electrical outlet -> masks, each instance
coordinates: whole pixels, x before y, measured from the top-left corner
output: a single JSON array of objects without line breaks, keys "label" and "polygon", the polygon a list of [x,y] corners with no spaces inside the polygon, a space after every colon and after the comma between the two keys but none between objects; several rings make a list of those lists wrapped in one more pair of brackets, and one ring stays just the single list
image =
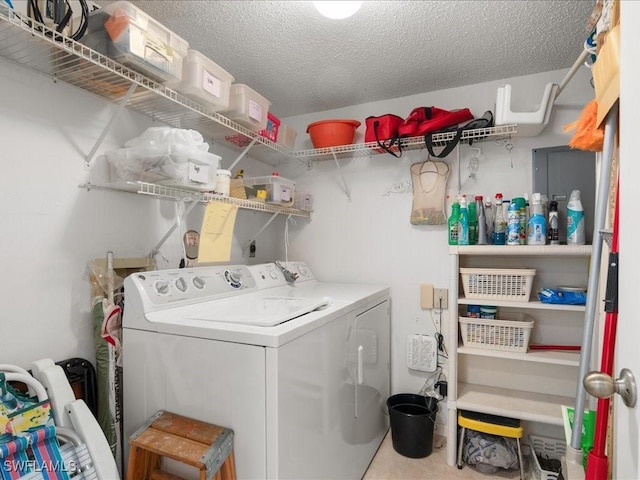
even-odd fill
[{"label": "electrical outlet", "polygon": [[444,309],[442,310],[448,309],[448,289],[444,288],[435,288],[433,298],[434,308],[439,309]]},{"label": "electrical outlet", "polygon": [[420,284],[420,298],[421,308],[425,309],[429,309],[434,308],[434,289],[432,284]]}]

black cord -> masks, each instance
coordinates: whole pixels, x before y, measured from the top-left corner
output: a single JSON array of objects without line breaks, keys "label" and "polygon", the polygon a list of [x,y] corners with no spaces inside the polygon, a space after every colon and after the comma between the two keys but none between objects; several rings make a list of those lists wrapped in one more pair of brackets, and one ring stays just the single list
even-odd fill
[{"label": "black cord", "polygon": [[443,358],[448,359],[448,356],[446,352],[446,348],[444,344],[444,338],[441,332],[442,328],[442,298],[439,298],[439,313],[438,311],[439,319],[439,324],[438,322],[439,327],[438,331],[433,334],[437,342],[437,348],[439,353]]},{"label": "black cord", "polygon": [[[81,6],[81,22],[79,28],[69,37],[74,40],[78,40],[84,36],[88,27],[89,8],[86,0],[78,0]],[[45,23],[40,10],[37,4],[38,0],[29,0],[28,5],[34,20],[39,23],[43,24]],[[67,11],[63,20],[56,28],[57,33],[61,33],[70,21],[73,13],[68,0],[64,0],[67,6]]]},{"label": "black cord", "polygon": [[[89,9],[88,5],[86,0],[79,0],[81,7],[82,12],[81,15],[81,22],[80,26],[76,32],[70,37],[74,40],[78,40],[84,36],[88,27]],[[69,12],[71,12],[71,7],[67,0],[68,9],[69,7]]]},{"label": "black cord", "polygon": [[444,339],[443,335],[439,332],[435,332],[434,336],[437,342],[438,354],[438,355],[444,357],[442,358],[448,359],[448,357],[446,353],[445,354],[444,343]]}]

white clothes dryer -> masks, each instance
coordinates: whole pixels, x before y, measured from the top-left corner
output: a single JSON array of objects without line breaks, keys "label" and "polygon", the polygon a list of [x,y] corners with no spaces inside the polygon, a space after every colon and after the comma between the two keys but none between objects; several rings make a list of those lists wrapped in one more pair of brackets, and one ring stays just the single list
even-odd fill
[{"label": "white clothes dryer", "polygon": [[126,439],[160,408],[233,429],[237,478],[304,479],[361,479],[389,427],[385,404],[390,392],[390,320],[389,289],[383,286],[319,283],[303,261],[287,265],[300,277],[290,286],[276,264],[203,267],[137,273],[125,278],[125,306],[123,320],[124,429]]}]

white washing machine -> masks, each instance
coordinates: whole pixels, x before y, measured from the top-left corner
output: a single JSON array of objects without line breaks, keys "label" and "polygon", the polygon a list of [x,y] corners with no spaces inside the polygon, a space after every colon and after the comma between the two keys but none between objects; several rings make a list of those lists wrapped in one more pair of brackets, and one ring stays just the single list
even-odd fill
[{"label": "white washing machine", "polygon": [[233,429],[237,476],[241,479],[361,479],[389,427],[385,404],[390,392],[390,308],[388,287],[317,282],[304,262],[294,262],[287,265],[299,278],[290,286],[276,264],[221,266],[137,273],[125,278],[125,307],[123,319],[124,425],[126,439],[158,410],[163,409]]}]

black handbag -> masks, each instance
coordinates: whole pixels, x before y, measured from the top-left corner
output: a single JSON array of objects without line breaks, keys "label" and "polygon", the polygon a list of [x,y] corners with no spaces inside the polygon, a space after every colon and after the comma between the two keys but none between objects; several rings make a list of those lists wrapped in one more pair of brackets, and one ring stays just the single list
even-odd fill
[{"label": "black handbag", "polygon": [[[449,155],[455,148],[458,144],[462,136],[463,132],[477,129],[493,127],[494,123],[493,115],[491,111],[486,111],[482,117],[476,118],[453,127],[451,127],[427,134],[424,136],[425,145],[430,155],[437,158],[443,158]],[[445,133],[449,132],[455,132],[453,138],[445,142],[443,150],[437,154],[434,151],[435,143],[432,135]],[[473,139],[469,139],[469,145],[473,144]]]}]

